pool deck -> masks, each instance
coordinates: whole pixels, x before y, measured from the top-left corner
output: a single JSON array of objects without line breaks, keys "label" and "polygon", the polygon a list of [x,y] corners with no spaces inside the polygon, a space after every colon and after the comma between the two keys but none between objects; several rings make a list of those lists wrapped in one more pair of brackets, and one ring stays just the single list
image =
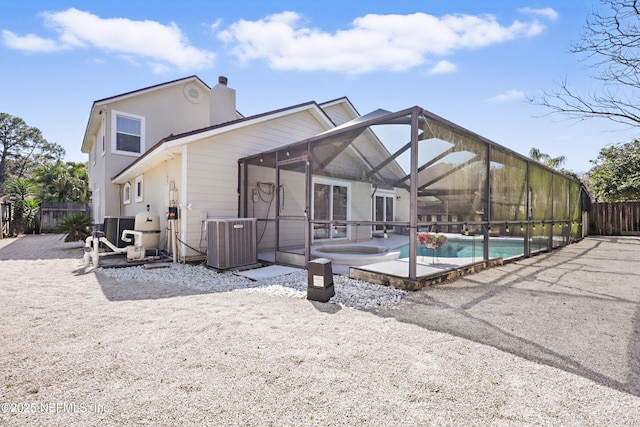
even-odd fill
[{"label": "pool deck", "polygon": [[[442,273],[444,271],[455,269],[468,265],[474,264],[483,259],[461,258],[440,258],[424,257],[418,256],[417,265],[417,274],[419,277]],[[409,277],[409,258],[402,258],[402,259],[359,266],[357,268],[373,272],[390,274],[400,277]]]},{"label": "pool deck", "polygon": [[417,279],[412,281],[409,277],[409,259],[407,258],[350,268],[348,273],[350,277],[406,290],[417,290],[424,287],[450,280],[494,266],[503,264],[503,258],[497,258],[485,261],[481,259],[471,258],[436,258],[435,261],[428,257],[418,257],[417,266]]},{"label": "pool deck", "polygon": [[[408,244],[408,236],[398,235],[389,235],[388,238],[377,237],[358,242],[348,241],[337,241],[313,244],[311,250],[312,259],[321,258],[329,258],[332,262],[332,267],[334,274],[348,275],[350,277],[376,283],[395,287],[399,289],[416,290],[429,285],[449,280],[493,266],[503,264],[503,258],[484,260],[481,256],[456,258],[424,256],[417,255],[417,280],[409,280],[409,258],[398,258],[400,247]],[[389,252],[382,254],[350,254],[324,253],[317,250],[323,246],[370,246],[387,248]],[[481,245],[482,239],[477,236],[472,237],[446,233],[448,237],[463,240],[469,240]],[[258,257],[264,260],[266,256]],[[303,249],[298,250],[303,254]]]}]

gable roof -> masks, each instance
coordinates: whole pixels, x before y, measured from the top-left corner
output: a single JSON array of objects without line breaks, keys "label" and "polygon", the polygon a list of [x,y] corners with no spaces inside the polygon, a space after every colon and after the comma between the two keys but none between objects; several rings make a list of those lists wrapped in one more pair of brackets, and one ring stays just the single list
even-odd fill
[{"label": "gable roof", "polygon": [[354,118],[359,117],[360,113],[356,109],[351,102],[346,96],[338,98],[324,102],[319,104],[323,109],[335,105],[339,104],[343,104],[345,107],[351,114]]},{"label": "gable roof", "polygon": [[170,155],[177,152],[177,148],[189,143],[220,134],[247,127],[266,121],[271,120],[304,111],[308,111],[326,124],[328,130],[336,125],[315,101],[308,102],[267,112],[204,128],[176,135],[171,135],[161,140],[139,157],[132,163],[111,179],[116,184],[129,180],[164,160],[161,154]]},{"label": "gable roof", "polygon": [[89,153],[92,142],[91,137],[98,124],[98,117],[102,112],[101,107],[108,104],[141,95],[158,90],[185,83],[191,81],[200,85],[210,91],[210,87],[196,75],[190,76],[151,86],[97,100],[93,102],[85,132],[81,149],[82,153]]}]

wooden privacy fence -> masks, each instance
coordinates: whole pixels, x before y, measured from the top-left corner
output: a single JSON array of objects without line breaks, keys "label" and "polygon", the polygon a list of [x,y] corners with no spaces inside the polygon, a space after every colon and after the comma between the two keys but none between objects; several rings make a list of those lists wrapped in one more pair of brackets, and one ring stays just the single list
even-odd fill
[{"label": "wooden privacy fence", "polygon": [[42,233],[51,233],[55,231],[59,219],[72,214],[83,213],[90,217],[91,212],[91,205],[88,203],[64,202],[42,202],[40,206],[39,217],[39,231]]},{"label": "wooden privacy fence", "polygon": [[591,203],[589,219],[589,234],[596,235],[605,235],[609,236],[618,235],[640,235],[640,201],[634,201],[632,202],[601,202]]}]

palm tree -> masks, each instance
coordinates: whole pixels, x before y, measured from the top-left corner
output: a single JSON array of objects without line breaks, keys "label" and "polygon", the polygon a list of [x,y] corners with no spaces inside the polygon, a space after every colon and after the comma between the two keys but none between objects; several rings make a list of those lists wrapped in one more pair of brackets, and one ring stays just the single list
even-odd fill
[{"label": "palm tree", "polygon": [[72,242],[86,239],[90,234],[89,229],[93,224],[90,218],[89,218],[83,213],[75,213],[60,219],[55,232],[66,234],[64,242]]},{"label": "palm tree", "polygon": [[87,202],[89,198],[88,185],[88,174],[86,164],[82,163],[68,162],[64,163],[59,160],[54,163],[48,163],[40,165],[34,170],[35,179],[39,186],[39,195],[42,200],[62,202],[68,201],[75,202]]},{"label": "palm tree", "polygon": [[39,201],[33,197],[35,188],[34,183],[30,180],[22,178],[15,178],[7,183],[7,191],[10,196],[13,203],[13,219],[11,226],[10,234],[16,235],[24,232],[26,228],[34,225],[37,213],[39,209]]},{"label": "palm tree", "polygon": [[559,169],[567,160],[566,156],[561,156],[553,158],[548,154],[542,152],[537,148],[533,147],[529,153],[529,157],[551,168],[555,169]]}]

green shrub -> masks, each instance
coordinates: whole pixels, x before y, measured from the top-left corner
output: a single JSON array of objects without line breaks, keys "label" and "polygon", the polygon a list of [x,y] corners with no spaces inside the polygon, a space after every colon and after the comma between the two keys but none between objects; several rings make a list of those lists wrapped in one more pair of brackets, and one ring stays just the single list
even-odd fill
[{"label": "green shrub", "polygon": [[66,234],[64,241],[69,242],[84,240],[91,234],[89,229],[93,224],[90,218],[89,219],[85,213],[78,213],[76,214],[72,214],[60,219],[56,228],[56,232],[59,233]]}]

